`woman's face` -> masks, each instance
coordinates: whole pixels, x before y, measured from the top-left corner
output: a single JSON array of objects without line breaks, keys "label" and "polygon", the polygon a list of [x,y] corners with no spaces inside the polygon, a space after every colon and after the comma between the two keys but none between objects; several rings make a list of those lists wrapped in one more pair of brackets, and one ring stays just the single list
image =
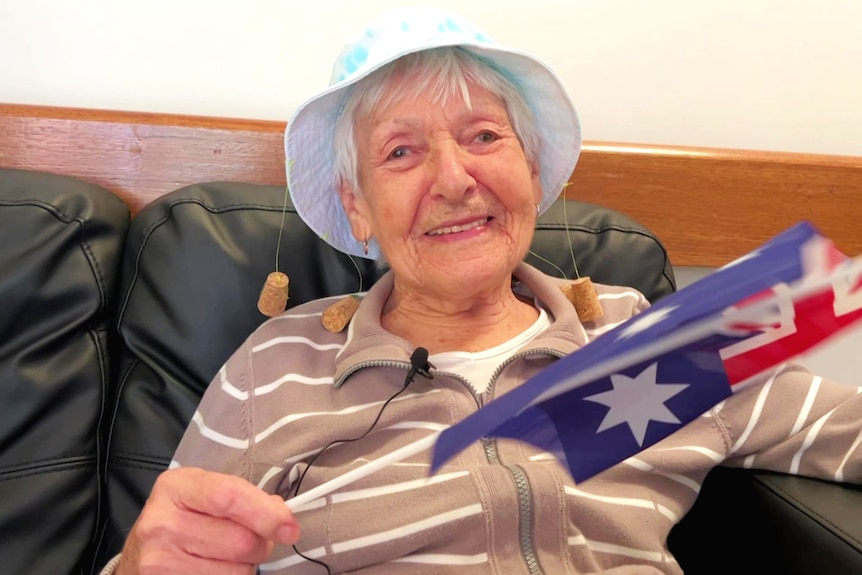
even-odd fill
[{"label": "woman's face", "polygon": [[441,297],[459,298],[499,288],[502,282],[509,283],[511,271],[524,258],[532,239],[538,203],[543,195],[537,167],[529,165],[502,101],[488,90],[470,85],[471,107],[455,96],[442,106],[425,95],[379,107],[370,116],[358,119],[355,129],[358,152],[358,177],[361,190],[358,194],[346,184],[341,187],[342,198],[357,240],[375,237],[395,276],[396,286],[412,288]]}]

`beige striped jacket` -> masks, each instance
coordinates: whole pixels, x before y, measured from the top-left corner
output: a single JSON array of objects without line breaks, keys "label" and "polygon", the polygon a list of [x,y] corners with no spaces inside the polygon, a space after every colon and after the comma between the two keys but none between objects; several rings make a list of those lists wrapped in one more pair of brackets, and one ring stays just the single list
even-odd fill
[{"label": "beige striped jacket", "polygon": [[[665,542],[670,529],[692,507],[706,473],[717,464],[762,468],[857,483],[862,477],[862,395],[857,388],[825,381],[797,367],[785,367],[759,384],[750,386],[662,441],[577,486],[555,458],[523,442],[502,439],[477,442],[429,477],[429,451],[420,453],[310,503],[296,514],[303,532],[297,547],[304,555],[326,563],[333,573],[389,574],[406,572],[436,574],[681,573]],[[384,402],[403,385],[412,351],[423,342],[408,342],[383,330],[378,318],[392,287],[391,275],[380,280],[366,295],[347,330],[332,334],[321,326],[321,312],[336,300],[313,301],[267,321],[238,349],[212,381],[176,453],[172,466],[195,466],[241,476],[266,491],[292,497],[301,474],[303,492],[360,465],[453,424],[649,305],[641,294],[628,288],[597,286],[604,317],[583,325],[559,288],[560,282],[522,263],[515,272],[519,289],[534,296],[549,313],[551,325],[500,368],[486,392],[477,395],[469,382],[454,374],[435,373],[433,379],[418,378],[385,411],[366,438],[326,448],[309,469],[308,462],[331,442],[357,437],[366,432]],[[261,573],[298,574],[326,573],[325,569],[297,555],[290,547],[276,547],[270,561],[260,567]]]}]

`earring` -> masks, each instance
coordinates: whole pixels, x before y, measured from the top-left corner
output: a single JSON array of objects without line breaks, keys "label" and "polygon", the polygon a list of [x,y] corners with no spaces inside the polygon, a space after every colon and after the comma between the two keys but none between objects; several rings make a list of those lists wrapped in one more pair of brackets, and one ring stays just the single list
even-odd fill
[{"label": "earring", "polygon": [[540,216],[540,212],[541,210],[539,204],[537,204],[539,203],[535,204],[536,210],[536,217],[538,217]]},{"label": "earring", "polygon": [[363,249],[364,255],[366,255],[367,256],[369,252],[368,241],[367,239],[363,241]]}]

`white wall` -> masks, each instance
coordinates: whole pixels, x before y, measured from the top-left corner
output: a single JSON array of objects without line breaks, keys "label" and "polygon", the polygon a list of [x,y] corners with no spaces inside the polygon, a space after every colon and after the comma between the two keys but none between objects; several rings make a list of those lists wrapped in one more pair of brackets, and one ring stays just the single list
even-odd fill
[{"label": "white wall", "polygon": [[857,0],[451,0],[300,0],[0,0],[0,101],[26,103],[245,117],[286,120],[300,102],[327,83],[331,64],[344,38],[372,16],[391,6],[429,3],[455,10],[481,24],[495,39],[529,50],[549,62],[565,80],[583,117],[585,139],[748,148],[862,155],[862,3]]},{"label": "white wall", "polygon": [[[581,114],[586,139],[862,155],[862,3],[858,0],[499,0],[327,0],[0,0],[0,101],[6,102],[287,120],[297,105],[327,84],[331,64],[345,39],[369,18],[391,6],[433,4],[456,11],[480,24],[496,40],[533,52],[556,69],[572,93]],[[808,360],[821,374],[862,385],[862,369],[857,368],[862,331]],[[697,275],[680,270],[684,284]]]}]

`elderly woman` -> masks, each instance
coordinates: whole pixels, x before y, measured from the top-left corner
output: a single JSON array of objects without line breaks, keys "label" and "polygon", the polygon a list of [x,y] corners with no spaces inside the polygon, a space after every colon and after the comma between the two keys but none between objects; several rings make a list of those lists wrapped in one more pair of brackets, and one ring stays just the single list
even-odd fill
[{"label": "elderly woman", "polygon": [[[666,546],[668,532],[693,504],[703,477],[715,464],[751,465],[830,478],[843,466],[844,478],[860,480],[859,446],[854,447],[862,396],[848,386],[826,384],[797,368],[781,371],[781,395],[769,394],[773,379],[737,395],[657,445],[577,486],[557,460],[527,444],[508,440],[486,440],[469,447],[430,478],[428,451],[386,468],[290,513],[290,497],[456,422],[647,306],[645,299],[632,289],[597,286],[604,314],[598,321],[582,322],[557,281],[524,264],[537,215],[558,197],[576,162],[580,145],[577,115],[560,81],[534,57],[498,46],[473,25],[453,15],[430,10],[408,10],[384,15],[347,46],[336,64],[332,86],[302,106],[288,125],[286,138],[290,189],[297,211],[320,236],[345,253],[384,258],[392,270],[366,293],[344,331],[325,329],[321,317],[337,299],[310,302],[264,323],[232,357],[211,384],[176,454],[172,469],[161,475],[121,554],[105,569],[105,573],[253,573],[258,565],[262,573],[502,573],[681,572]],[[410,364],[416,348],[428,349],[432,366]]]}]

